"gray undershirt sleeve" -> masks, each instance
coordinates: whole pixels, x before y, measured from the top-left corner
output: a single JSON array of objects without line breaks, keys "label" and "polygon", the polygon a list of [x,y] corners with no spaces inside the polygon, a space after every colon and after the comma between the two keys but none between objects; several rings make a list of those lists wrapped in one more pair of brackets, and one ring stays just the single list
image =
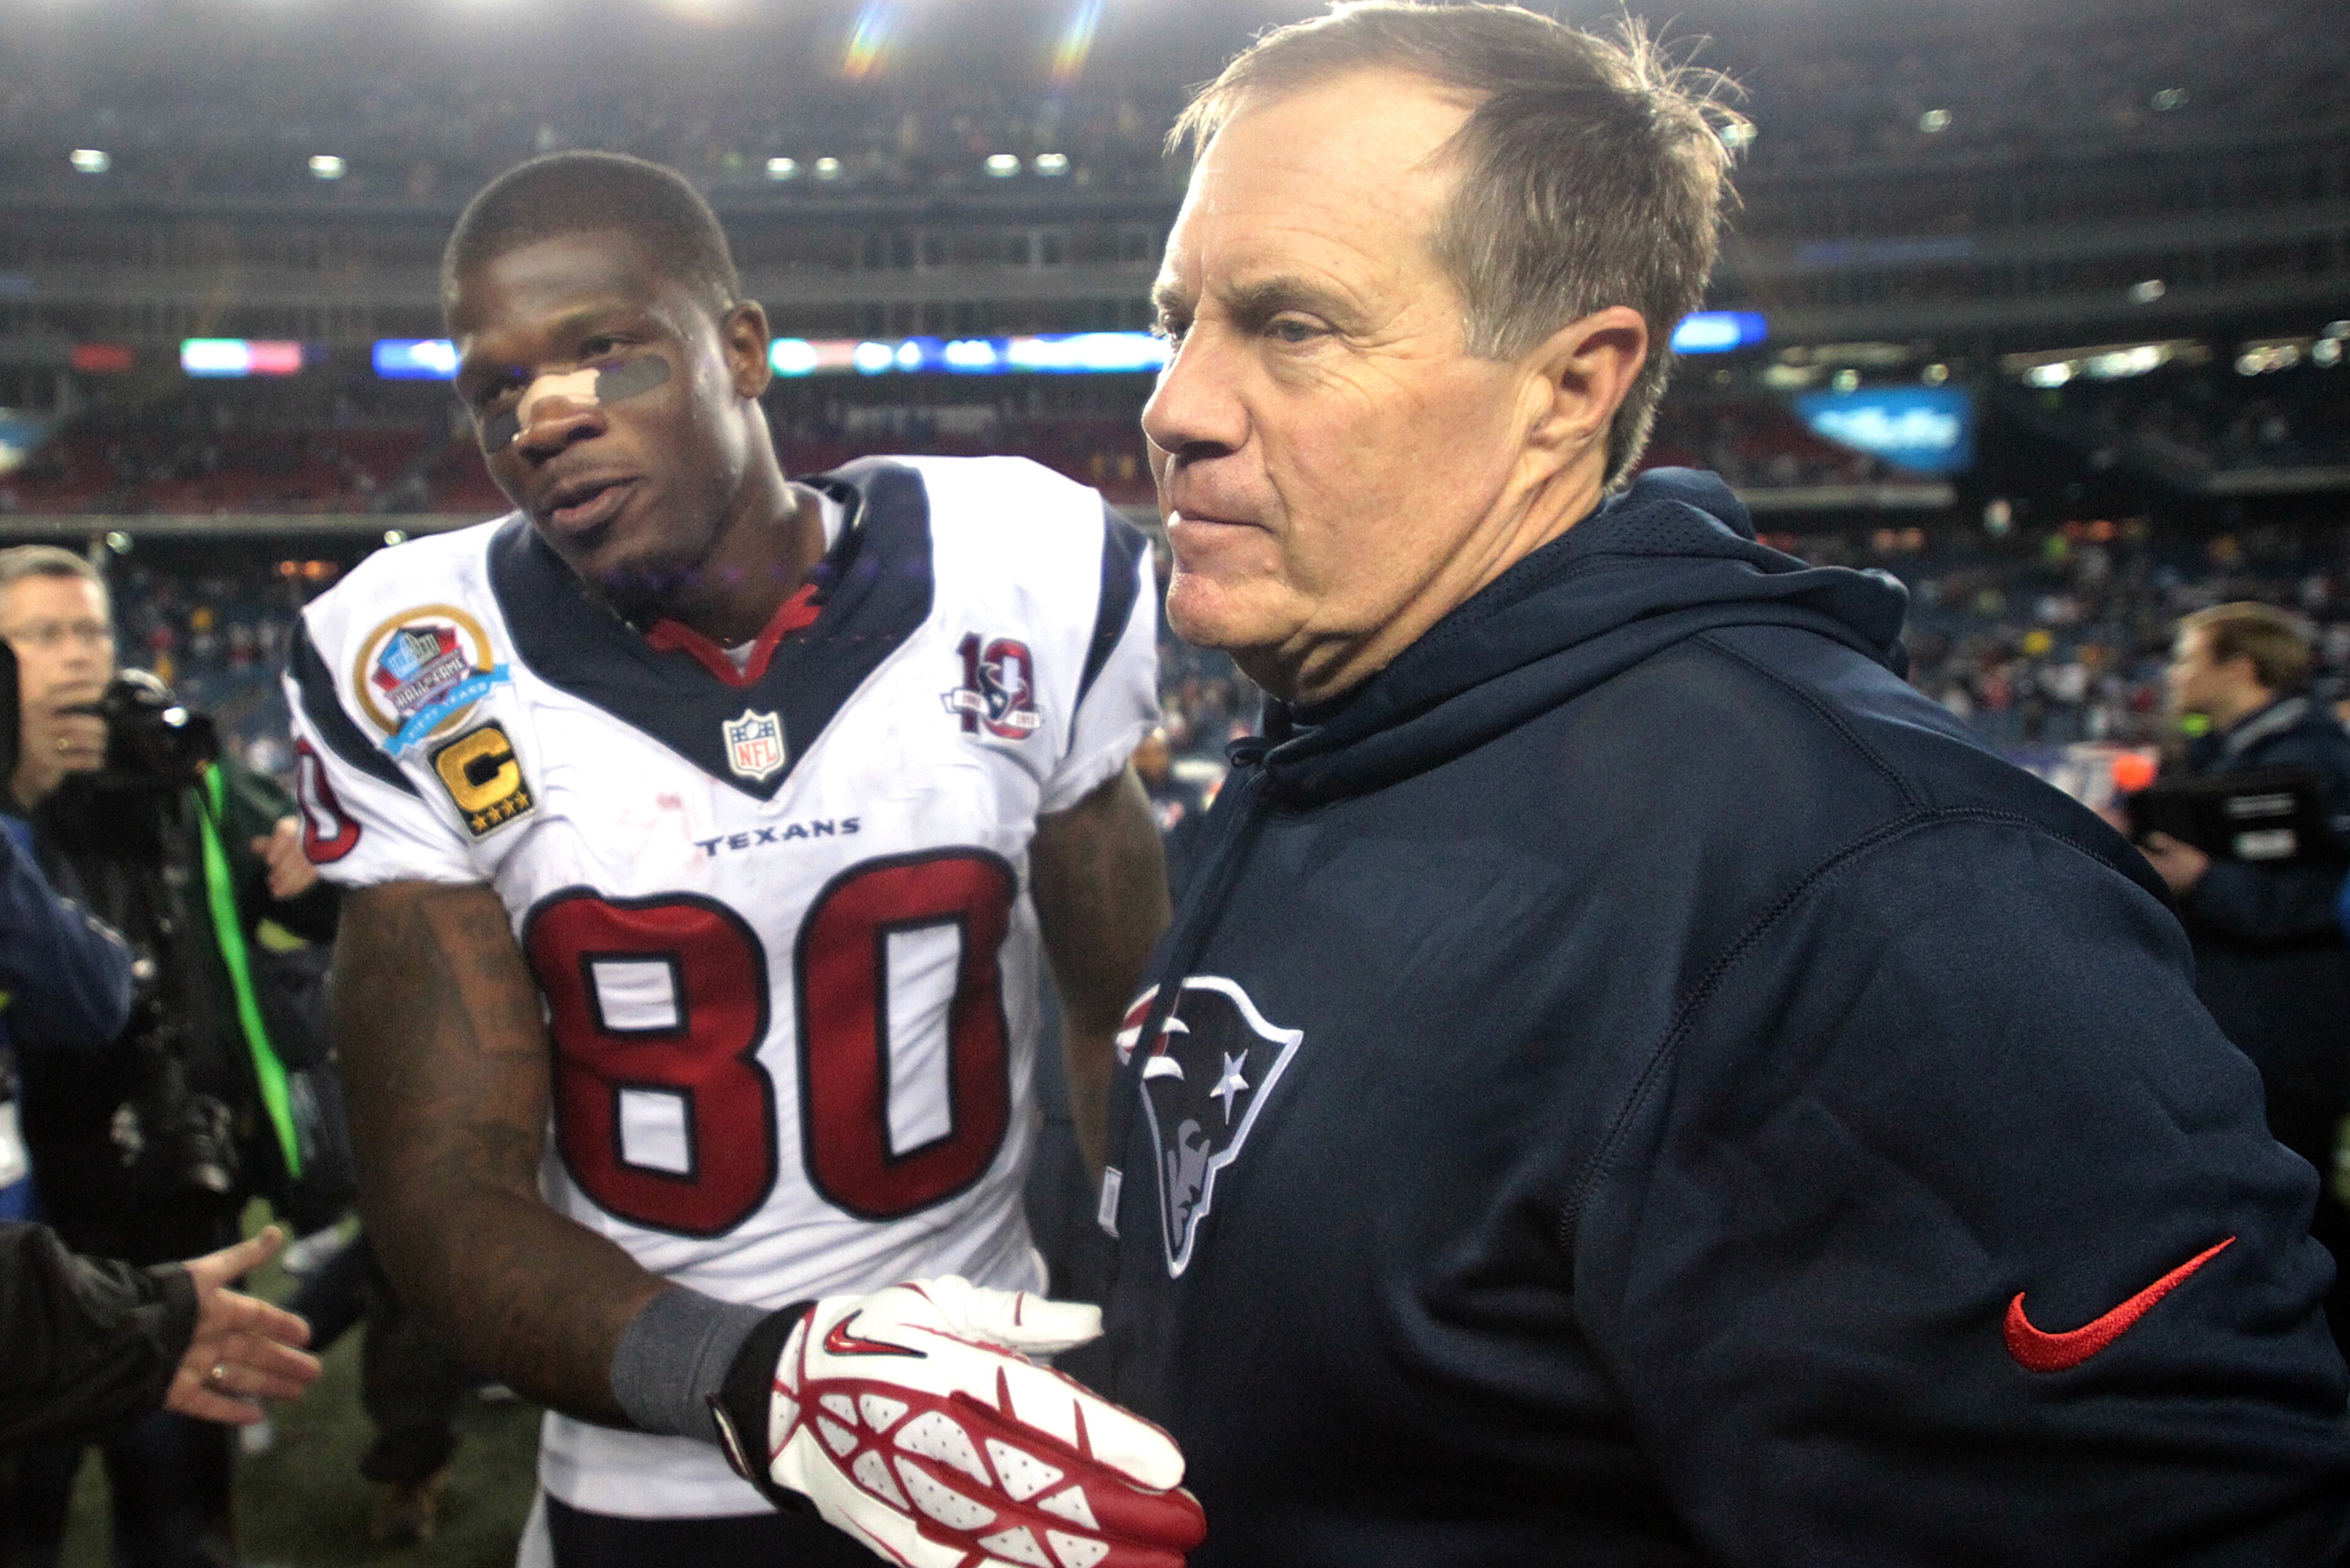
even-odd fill
[{"label": "gray undershirt sleeve", "polygon": [[683,1287],[674,1287],[651,1299],[628,1324],[613,1359],[609,1378],[617,1402],[641,1431],[717,1442],[707,1397],[719,1392],[738,1351],[769,1313],[762,1308],[725,1302]]}]

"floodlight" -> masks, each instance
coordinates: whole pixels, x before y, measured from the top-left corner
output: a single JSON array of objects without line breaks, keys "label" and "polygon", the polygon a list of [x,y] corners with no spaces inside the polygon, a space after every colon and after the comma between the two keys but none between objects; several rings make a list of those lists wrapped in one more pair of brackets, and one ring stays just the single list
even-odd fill
[{"label": "floodlight", "polygon": [[844,167],[840,160],[835,157],[827,156],[818,158],[814,163],[814,173],[818,180],[828,182],[839,180],[844,173]]},{"label": "floodlight", "polygon": [[1766,318],[1759,313],[1732,311],[1700,311],[1683,317],[1672,333],[1670,342],[1673,351],[1679,354],[1698,354],[1730,351],[1765,341],[1768,334]]},{"label": "floodlight", "polygon": [[795,179],[800,171],[796,160],[787,157],[775,157],[768,159],[764,167],[768,179],[778,181],[789,181]]},{"label": "floodlight", "polygon": [[75,171],[80,173],[93,175],[107,173],[111,166],[110,155],[102,150],[91,149],[76,149],[69,153],[69,161]]},{"label": "floodlight", "polygon": [[2158,91],[2151,97],[2151,106],[2155,110],[2164,112],[2171,111],[2185,106],[2189,100],[2190,95],[2188,89],[2181,88],[2168,88]]},{"label": "floodlight", "polygon": [[314,177],[323,181],[333,181],[342,179],[348,171],[347,160],[336,155],[319,154],[311,156],[307,161],[308,170]]},{"label": "floodlight", "polygon": [[1037,155],[1034,164],[1036,174],[1046,177],[1057,177],[1066,174],[1069,166],[1069,159],[1063,153],[1045,153]]},{"label": "floodlight", "polygon": [[1015,155],[1008,153],[997,153],[989,156],[984,161],[983,168],[989,176],[998,178],[1009,178],[1016,175],[1020,169],[1020,161]]},{"label": "floodlight", "polygon": [[1948,129],[1952,122],[1952,116],[1947,109],[1934,109],[1924,112],[1919,118],[1918,128],[1920,131],[1929,134],[1937,134]]},{"label": "floodlight", "polygon": [[2130,286],[2126,293],[2126,297],[2130,303],[2139,305],[2150,304],[2162,298],[2167,292],[2167,286],[2164,280],[2157,278],[2144,280]]}]

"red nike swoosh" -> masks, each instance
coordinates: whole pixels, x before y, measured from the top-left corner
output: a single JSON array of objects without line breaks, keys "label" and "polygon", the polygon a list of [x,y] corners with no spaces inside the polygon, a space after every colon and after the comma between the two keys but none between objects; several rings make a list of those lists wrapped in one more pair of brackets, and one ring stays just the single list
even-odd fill
[{"label": "red nike swoosh", "polygon": [[860,1310],[839,1321],[827,1332],[823,1343],[827,1351],[837,1355],[881,1355],[926,1358],[926,1353],[906,1347],[864,1339],[849,1333],[850,1325],[862,1314]]},{"label": "red nike swoosh", "polygon": [[2237,1239],[2232,1235],[2173,1270],[2117,1306],[2078,1329],[2051,1334],[2033,1326],[2025,1316],[2023,1293],[2019,1293],[2009,1304],[2003,1326],[2006,1346],[2016,1362],[2033,1372],[2050,1373],[2075,1367],[2111,1344],[2170,1292]]}]

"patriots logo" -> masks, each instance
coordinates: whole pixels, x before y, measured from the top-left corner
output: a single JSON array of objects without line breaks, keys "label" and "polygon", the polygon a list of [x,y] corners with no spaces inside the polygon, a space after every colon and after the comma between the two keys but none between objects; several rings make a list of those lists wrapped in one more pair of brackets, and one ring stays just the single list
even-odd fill
[{"label": "patriots logo", "polygon": [[[1269,1023],[1238,982],[1220,976],[1191,976],[1182,981],[1178,1002],[1141,1060],[1140,1088],[1155,1149],[1163,1242],[1170,1278],[1181,1275],[1191,1260],[1200,1226],[1211,1207],[1218,1174],[1236,1160],[1262,1106],[1304,1038],[1303,1032]],[[1132,1056],[1159,988],[1152,987],[1129,1008],[1118,1041],[1121,1062]]]}]

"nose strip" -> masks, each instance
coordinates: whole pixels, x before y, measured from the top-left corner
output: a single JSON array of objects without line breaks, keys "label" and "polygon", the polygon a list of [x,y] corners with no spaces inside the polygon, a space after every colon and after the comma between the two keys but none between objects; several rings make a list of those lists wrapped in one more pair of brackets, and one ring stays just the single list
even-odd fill
[{"label": "nose strip", "polygon": [[577,406],[597,406],[637,396],[666,382],[672,373],[668,360],[658,354],[643,354],[611,367],[539,375],[526,387],[515,407],[494,417],[483,427],[482,438],[484,450],[494,452],[509,445],[532,421],[538,404],[551,398],[562,398]]}]

